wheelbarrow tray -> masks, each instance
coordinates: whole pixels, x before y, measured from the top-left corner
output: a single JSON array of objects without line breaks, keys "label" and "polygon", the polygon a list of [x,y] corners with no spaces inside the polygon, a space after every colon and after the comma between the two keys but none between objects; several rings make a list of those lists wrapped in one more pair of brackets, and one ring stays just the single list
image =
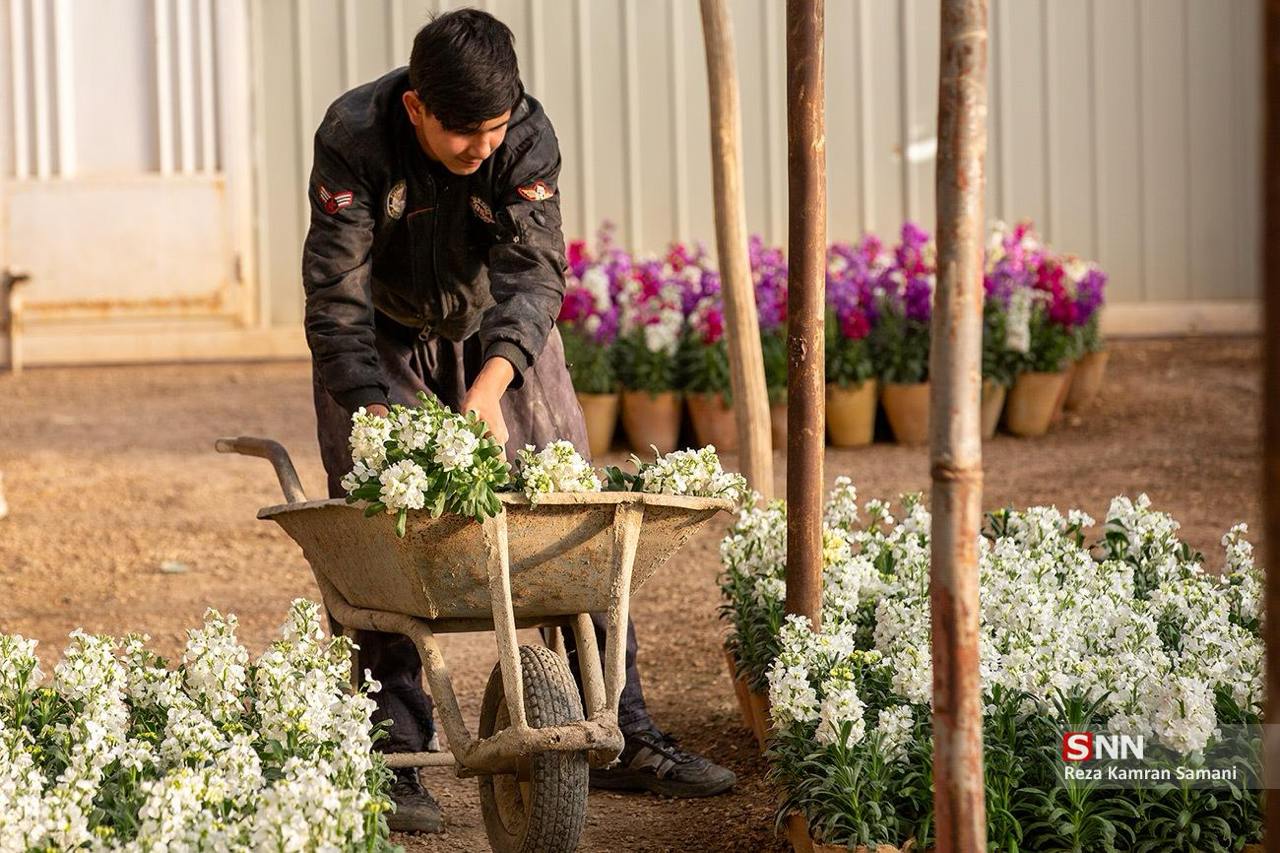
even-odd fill
[{"label": "wheelbarrow tray", "polygon": [[[313,570],[328,580],[353,607],[404,614],[427,620],[493,620],[486,543],[482,524],[453,514],[434,518],[424,511],[410,511],[403,539],[394,534],[394,515],[363,516],[363,507],[334,499],[262,508],[257,517],[275,521],[298,543]],[[515,618],[526,625],[550,618],[608,610],[612,600],[610,567],[615,544],[614,517],[624,503],[644,509],[629,590],[634,592],[719,511],[732,509],[728,499],[673,496],[631,492],[558,493],[540,498],[536,506],[521,494],[503,493],[510,564],[511,597]]]}]

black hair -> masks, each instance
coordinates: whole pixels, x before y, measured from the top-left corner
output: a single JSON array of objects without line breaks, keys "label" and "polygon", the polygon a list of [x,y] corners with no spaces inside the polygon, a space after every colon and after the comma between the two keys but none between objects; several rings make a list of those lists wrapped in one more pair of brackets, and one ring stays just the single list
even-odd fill
[{"label": "black hair", "polygon": [[485,122],[515,107],[524,93],[520,78],[512,31],[494,16],[480,10],[464,8],[435,16],[415,35],[409,63],[409,82],[427,108],[446,129],[455,132],[470,132]]}]

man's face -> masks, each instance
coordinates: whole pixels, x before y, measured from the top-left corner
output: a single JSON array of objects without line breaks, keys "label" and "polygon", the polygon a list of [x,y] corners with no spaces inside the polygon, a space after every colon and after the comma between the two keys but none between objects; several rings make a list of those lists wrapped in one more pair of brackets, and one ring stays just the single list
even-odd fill
[{"label": "man's face", "polygon": [[418,140],[425,153],[432,159],[441,162],[452,174],[463,175],[473,174],[503,141],[511,114],[510,110],[483,122],[475,129],[469,132],[456,132],[446,129],[425,107],[415,91],[409,90],[404,93],[403,102],[414,128]]}]

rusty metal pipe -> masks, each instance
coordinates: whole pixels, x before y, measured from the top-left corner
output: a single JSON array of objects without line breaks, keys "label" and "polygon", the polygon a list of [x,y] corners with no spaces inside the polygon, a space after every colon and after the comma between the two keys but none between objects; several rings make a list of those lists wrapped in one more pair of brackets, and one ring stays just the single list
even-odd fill
[{"label": "rusty metal pipe", "polygon": [[931,591],[934,721],[934,791],[938,853],[978,853],[987,849],[982,744],[982,711],[979,654],[978,540],[982,518],[982,455],[980,417],[984,226],[983,209],[987,106],[987,0],[942,0],[936,188],[937,230],[937,287],[931,335],[931,472],[932,482]]},{"label": "rusty metal pipe", "polygon": [[[1264,386],[1262,482],[1266,560],[1264,627],[1266,700],[1263,718],[1274,723],[1276,709],[1280,707],[1280,573],[1276,572],[1280,565],[1280,337],[1280,237],[1280,0],[1267,0],[1265,5],[1263,66],[1264,70],[1265,126],[1263,209],[1264,328],[1263,341]],[[1268,725],[1264,732],[1264,777],[1269,796],[1264,797],[1264,850],[1280,850],[1280,798],[1271,796],[1280,785],[1280,740],[1275,735],[1276,726]]]},{"label": "rusty metal pipe", "polygon": [[820,626],[825,398],[824,330],[827,216],[824,99],[824,0],[787,0],[787,78],[789,208],[788,379],[788,433],[787,480],[788,524],[786,612],[808,616],[815,630]]},{"label": "rusty metal pipe", "polygon": [[215,450],[220,453],[233,453],[267,459],[272,463],[287,503],[305,503],[307,498],[287,450],[275,440],[244,436],[235,438],[220,438],[215,441]]}]

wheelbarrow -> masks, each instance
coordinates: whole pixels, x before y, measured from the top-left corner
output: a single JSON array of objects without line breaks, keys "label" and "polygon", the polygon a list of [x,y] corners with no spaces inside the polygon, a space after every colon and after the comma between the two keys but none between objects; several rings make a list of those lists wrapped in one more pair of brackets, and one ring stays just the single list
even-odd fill
[{"label": "wheelbarrow", "polygon": [[[502,512],[482,522],[447,514],[433,519],[426,511],[410,512],[404,538],[396,537],[391,515],[365,517],[362,508],[339,499],[308,501],[286,449],[273,440],[243,437],[216,441],[216,451],[267,458],[273,465],[287,503],[260,509],[257,517],[277,523],[298,543],[312,569],[327,610],[352,640],[357,629],[403,634],[416,645],[450,752],[392,753],[386,757],[388,767],[453,767],[459,777],[478,777],[482,814],[491,846],[497,851],[574,850],[585,821],[589,768],[615,764],[624,744],[616,713],[624,681],[625,638],[631,595],[719,511],[732,509],[730,500],[627,492],[548,494],[533,505],[523,494],[501,493]],[[437,633],[493,631],[500,655],[484,694],[476,737],[464,722]],[[572,630],[578,650],[584,708],[564,653],[563,633]],[[593,611],[608,613],[603,662],[590,616]],[[517,629],[542,627],[548,645],[519,645]],[[352,655],[352,684],[358,683],[358,659]]]}]

